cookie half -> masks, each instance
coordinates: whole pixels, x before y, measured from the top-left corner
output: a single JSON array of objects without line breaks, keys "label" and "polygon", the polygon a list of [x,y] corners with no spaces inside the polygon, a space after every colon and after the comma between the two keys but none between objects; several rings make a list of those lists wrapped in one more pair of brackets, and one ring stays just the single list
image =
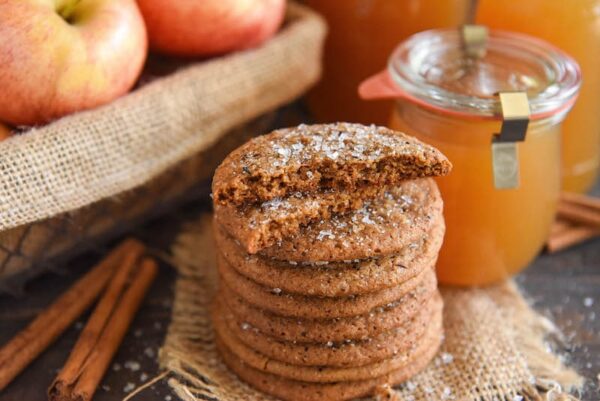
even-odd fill
[{"label": "cookie half", "polygon": [[361,187],[370,186],[378,187],[397,184],[402,181],[422,177],[444,175],[450,171],[452,165],[443,154],[431,146],[423,143],[413,137],[382,127],[345,123],[305,125],[275,131],[269,134],[254,138],[229,154],[215,172],[212,189],[214,201],[219,204],[240,206],[252,203],[260,203],[277,198],[284,198],[297,193],[310,193],[331,190],[352,192]]}]

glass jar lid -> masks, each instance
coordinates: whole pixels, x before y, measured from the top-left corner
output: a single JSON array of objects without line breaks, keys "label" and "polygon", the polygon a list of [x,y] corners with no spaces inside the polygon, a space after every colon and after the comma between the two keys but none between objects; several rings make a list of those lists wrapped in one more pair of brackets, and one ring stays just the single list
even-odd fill
[{"label": "glass jar lid", "polygon": [[399,45],[389,58],[388,71],[395,84],[399,86],[407,97],[423,105],[444,111],[473,116],[498,118],[501,113],[498,92],[525,91],[528,96],[532,119],[545,118],[569,109],[575,101],[581,82],[581,74],[578,64],[571,57],[548,43],[530,36],[511,32],[489,31],[484,54],[479,57],[469,57],[465,51],[460,31],[455,29],[436,29],[415,34]]}]

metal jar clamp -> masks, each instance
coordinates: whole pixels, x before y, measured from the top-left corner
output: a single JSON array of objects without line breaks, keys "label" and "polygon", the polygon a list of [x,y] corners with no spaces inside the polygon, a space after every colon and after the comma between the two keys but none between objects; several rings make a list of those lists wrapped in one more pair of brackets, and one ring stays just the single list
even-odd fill
[{"label": "metal jar clamp", "polygon": [[502,116],[502,124],[500,133],[494,134],[491,147],[492,153],[492,163],[495,189],[509,189],[518,188],[519,184],[519,163],[517,142],[521,142],[525,140],[527,130],[530,118],[530,111],[528,98],[526,93],[522,92],[503,92],[499,94]]},{"label": "metal jar clamp", "polygon": [[[530,118],[529,101],[525,92],[500,92],[499,97],[502,116],[502,124],[500,133],[494,134],[491,147],[492,153],[492,166],[495,189],[508,189],[519,188],[519,163],[517,142],[523,142],[525,138]],[[480,25],[464,25],[461,29],[461,34],[463,50],[467,57],[477,60],[485,56],[488,37],[488,29]]]}]

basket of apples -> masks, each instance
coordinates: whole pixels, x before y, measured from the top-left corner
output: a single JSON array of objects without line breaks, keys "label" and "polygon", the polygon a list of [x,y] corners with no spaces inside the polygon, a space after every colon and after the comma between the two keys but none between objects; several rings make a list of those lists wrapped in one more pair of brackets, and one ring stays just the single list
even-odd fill
[{"label": "basket of apples", "polygon": [[300,96],[319,78],[322,47],[326,29],[323,20],[307,8],[280,0],[19,0],[0,0],[0,290],[15,290],[15,285],[46,267],[115,236],[154,213],[167,209],[196,190],[208,178],[219,161],[250,134],[260,133],[273,111]]}]

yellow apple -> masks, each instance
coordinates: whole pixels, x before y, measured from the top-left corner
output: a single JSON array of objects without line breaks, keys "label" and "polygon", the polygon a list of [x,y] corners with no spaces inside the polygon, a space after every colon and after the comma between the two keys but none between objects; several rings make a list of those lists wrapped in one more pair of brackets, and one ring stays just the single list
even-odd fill
[{"label": "yellow apple", "polygon": [[202,56],[218,54],[257,46],[272,36],[283,22],[286,0],[137,0],[147,26],[151,49],[164,53],[181,56]]},{"label": "yellow apple", "polygon": [[127,92],[133,85],[139,75],[147,54],[147,37],[142,17],[134,0],[0,0],[0,89],[0,119],[13,125],[31,125],[44,123],[70,113],[104,104]]}]

